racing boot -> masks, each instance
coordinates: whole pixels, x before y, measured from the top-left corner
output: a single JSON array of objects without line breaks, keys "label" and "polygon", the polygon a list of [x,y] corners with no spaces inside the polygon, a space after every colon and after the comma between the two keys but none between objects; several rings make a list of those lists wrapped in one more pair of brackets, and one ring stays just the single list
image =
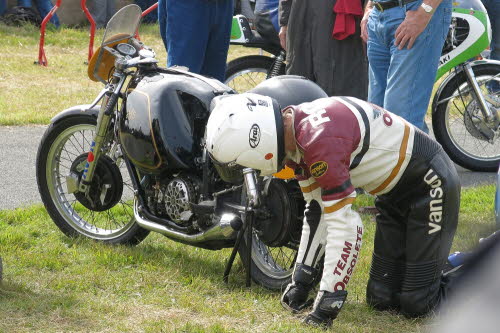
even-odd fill
[{"label": "racing boot", "polygon": [[289,284],[282,295],[281,302],[282,306],[293,313],[298,313],[313,304],[313,299],[309,299],[309,293],[313,287],[315,279],[318,274],[318,270],[310,266],[302,264],[296,264],[292,279],[292,283]]},{"label": "racing boot", "polygon": [[340,290],[335,292],[321,291],[319,292],[314,305],[312,313],[309,313],[303,321],[306,324],[317,327],[327,328],[331,326],[333,321],[337,316],[341,309],[346,299],[347,295],[347,291]]}]

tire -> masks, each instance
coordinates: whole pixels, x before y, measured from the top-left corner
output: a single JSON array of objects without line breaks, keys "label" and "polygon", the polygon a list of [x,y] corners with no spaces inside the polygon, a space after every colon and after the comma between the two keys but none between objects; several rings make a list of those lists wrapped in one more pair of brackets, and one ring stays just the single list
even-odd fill
[{"label": "tire", "polygon": [[[90,115],[72,115],[51,124],[44,134],[38,150],[36,164],[36,171],[38,187],[42,200],[50,216],[59,229],[66,235],[70,237],[76,237],[81,236],[107,243],[133,245],[140,243],[150,232],[138,226],[134,219],[132,205],[133,194],[129,176],[124,164],[119,158],[115,161],[110,156],[109,150],[99,159],[96,169],[94,180],[90,191],[96,190],[97,196],[102,204],[99,208],[89,207],[90,203],[81,192],[68,193],[68,180],[67,176],[72,172],[80,176],[95,132],[96,118]],[[109,186],[105,188],[94,183],[105,184]]]},{"label": "tire", "polygon": [[[273,199],[284,203],[283,210],[287,214],[291,214],[287,217],[296,224],[290,232],[292,241],[284,246],[278,247],[272,247],[265,245],[254,228],[252,250],[251,275],[253,281],[266,288],[273,290],[283,290],[291,280],[302,229],[302,220],[304,208],[304,202],[299,188],[297,184],[293,182],[288,183],[281,181],[272,181],[269,191],[269,196],[277,196]],[[239,248],[239,253],[243,263],[246,263],[245,259],[248,252],[248,247],[246,241],[246,237],[244,237]]]},{"label": "tire", "polygon": [[[225,78],[226,76],[225,84],[233,88],[236,92],[241,93],[250,90],[266,79],[269,71],[274,63],[274,59],[268,56],[253,55],[249,56],[246,56],[239,58],[233,60],[227,64],[226,73]],[[279,75],[285,74],[285,65],[280,70]]]},{"label": "tire", "polygon": [[[496,138],[493,143],[489,143],[477,128],[477,124],[482,122],[482,116],[473,93],[469,89],[465,73],[462,71],[449,81],[439,97],[440,101],[450,97],[448,101],[438,104],[432,115],[432,122],[435,137],[453,161],[464,168],[476,171],[495,172],[500,162],[500,139]],[[500,100],[499,92],[492,94],[486,89],[485,81],[489,78],[500,73],[500,66],[492,64],[480,64],[472,68],[482,91]]]}]

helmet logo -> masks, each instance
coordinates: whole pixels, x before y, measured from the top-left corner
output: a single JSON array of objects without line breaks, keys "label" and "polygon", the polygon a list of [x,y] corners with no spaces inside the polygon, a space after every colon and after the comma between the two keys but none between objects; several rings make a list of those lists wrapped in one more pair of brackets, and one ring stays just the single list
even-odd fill
[{"label": "helmet logo", "polygon": [[253,124],[250,130],[249,135],[249,144],[251,148],[255,148],[259,145],[260,141],[261,133],[260,128],[257,124]]}]

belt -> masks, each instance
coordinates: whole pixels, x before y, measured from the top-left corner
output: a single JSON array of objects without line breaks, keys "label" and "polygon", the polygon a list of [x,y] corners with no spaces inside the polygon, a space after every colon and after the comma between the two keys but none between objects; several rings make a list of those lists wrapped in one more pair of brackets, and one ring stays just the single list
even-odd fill
[{"label": "belt", "polygon": [[412,2],[417,1],[418,0],[390,0],[392,1],[387,1],[379,2],[377,1],[373,2],[375,8],[381,12],[383,12],[385,10],[398,6],[402,6]]}]

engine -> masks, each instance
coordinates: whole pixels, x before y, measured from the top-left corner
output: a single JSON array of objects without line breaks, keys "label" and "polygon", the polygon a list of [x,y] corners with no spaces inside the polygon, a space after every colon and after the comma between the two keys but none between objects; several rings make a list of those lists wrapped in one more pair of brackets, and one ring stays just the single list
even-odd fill
[{"label": "engine", "polygon": [[[190,203],[197,203],[199,199],[200,180],[196,177],[191,175],[176,175],[174,178],[159,180],[158,179],[147,186],[146,194],[148,199],[148,206],[151,212],[157,216],[168,219],[181,226],[188,227],[197,227],[193,224],[197,219],[191,210]],[[209,221],[204,221],[204,224],[209,224]],[[200,224],[200,221],[195,222]]]}]

